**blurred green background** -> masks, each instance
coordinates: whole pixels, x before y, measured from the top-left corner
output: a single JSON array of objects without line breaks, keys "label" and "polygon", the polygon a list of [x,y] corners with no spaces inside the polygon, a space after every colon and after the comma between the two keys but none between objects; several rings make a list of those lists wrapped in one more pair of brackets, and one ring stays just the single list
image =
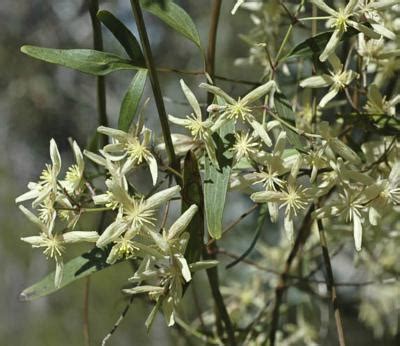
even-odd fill
[{"label": "blurred green background", "polygon": [[[0,187],[1,209],[0,258],[2,278],[0,289],[0,345],[27,345],[31,346],[60,345],[83,345],[83,308],[85,280],[76,283],[53,295],[30,302],[21,302],[18,297],[22,290],[53,270],[53,264],[47,262],[40,250],[31,250],[29,246],[19,241],[20,237],[34,234],[36,230],[17,209],[14,202],[15,197],[26,191],[27,182],[36,180],[45,163],[49,161],[48,147],[50,138],[56,138],[63,160],[70,162],[72,158],[67,139],[73,136],[83,148],[97,127],[95,77],[36,61],[20,53],[19,48],[24,44],[61,48],[92,48],[92,32],[85,0],[33,0],[29,1],[1,0],[0,5],[0,112],[1,116],[0,137]],[[119,291],[132,271],[128,264],[120,264],[93,276],[90,282],[90,335],[92,345],[99,345],[127,303]],[[251,26],[250,18],[239,11],[234,21],[230,14],[233,1],[223,1],[217,49],[218,58],[216,68],[218,75],[257,80],[262,70],[234,66],[235,58],[246,56],[248,48],[238,37],[239,32],[247,32]],[[156,17],[145,16],[157,66],[194,70],[202,69],[202,64],[195,46],[166,27]],[[146,335],[144,323],[150,307],[138,300],[133,305],[127,317],[110,341],[108,345],[177,345],[176,331],[166,328],[163,319],[159,316],[150,335]],[[348,289],[344,295],[348,298],[345,313],[346,326],[350,326],[352,345],[395,345],[397,341],[390,338],[374,340],[372,334],[357,321],[356,311],[351,304],[354,290]],[[120,72],[107,77],[107,103],[110,126],[116,126],[121,99],[132,77],[132,73]],[[167,111],[178,116],[185,114],[185,108],[178,103],[184,101],[178,82],[183,77],[175,74],[161,74],[163,95],[178,102],[166,102]],[[192,15],[204,44],[207,38],[211,0],[178,2]],[[231,247],[239,253],[245,249],[251,238],[253,216],[245,220],[240,230],[226,240],[223,246]],[[101,1],[101,9],[109,9],[135,31],[128,0]],[[226,219],[227,223],[249,207],[249,203],[234,194],[230,200]],[[103,30],[106,50],[123,55],[123,51],[107,31]],[[203,102],[206,95],[195,86],[204,81],[198,77],[184,77]],[[148,126],[158,129],[156,112],[152,103],[146,111]],[[336,345],[334,325],[323,345]],[[249,88],[243,87],[233,90],[231,84],[218,83],[229,91],[237,94]],[[239,266],[232,271],[232,277],[245,277]],[[83,246],[68,253],[71,258],[84,250]],[[341,257],[333,265],[345,264],[349,261]],[[146,89],[146,96],[151,97],[151,91]],[[348,277],[355,273],[347,270]],[[201,285],[202,275],[197,280]],[[209,296],[208,288],[203,291]]]}]

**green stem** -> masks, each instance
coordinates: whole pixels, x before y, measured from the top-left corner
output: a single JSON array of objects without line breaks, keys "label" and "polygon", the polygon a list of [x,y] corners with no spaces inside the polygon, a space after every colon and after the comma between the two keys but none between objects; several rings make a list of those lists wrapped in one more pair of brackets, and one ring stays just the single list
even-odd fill
[{"label": "green stem", "polygon": [[[99,0],[89,0],[89,12],[92,24],[93,32],[93,46],[95,50],[103,51],[103,42],[102,37],[101,24],[97,17],[97,13],[99,9]],[[98,118],[98,122],[99,126],[108,126],[108,123],[106,109],[106,92],[105,77],[100,75],[97,79],[97,98]],[[99,145],[102,147],[107,144],[107,137],[104,135],[99,135]]]},{"label": "green stem", "polygon": [[327,287],[332,303],[334,311],[334,315],[336,324],[338,337],[340,346],[345,346],[345,340],[342,321],[340,312],[338,304],[337,294],[334,279],[332,267],[329,255],[325,233],[323,227],[322,221],[319,218],[317,221],[317,227],[319,234],[320,240],[320,244],[324,261],[326,272],[326,283]]},{"label": "green stem", "polygon": [[[220,13],[222,2],[222,0],[214,0],[213,3],[211,13],[211,20],[209,33],[208,40],[208,45],[206,61],[206,71],[213,81],[214,78],[215,70],[215,61],[216,45],[218,26]],[[212,93],[207,93],[207,104],[212,104],[214,96]]]},{"label": "green stem", "polygon": [[156,105],[158,112],[168,157],[170,165],[175,170],[179,172],[179,163],[177,162],[171,136],[171,133],[166,112],[156,69],[147,33],[139,0],[130,0],[132,9],[135,19],[141,42],[146,63],[148,70]]}]

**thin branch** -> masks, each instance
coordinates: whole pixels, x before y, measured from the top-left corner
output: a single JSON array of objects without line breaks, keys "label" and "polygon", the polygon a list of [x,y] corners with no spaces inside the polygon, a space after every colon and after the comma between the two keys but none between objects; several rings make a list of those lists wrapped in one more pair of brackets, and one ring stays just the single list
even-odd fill
[{"label": "thin branch", "polygon": [[[101,24],[97,17],[97,13],[99,9],[99,0],[89,0],[88,7],[89,5],[89,12],[92,24],[93,32],[93,46],[95,50],[103,51],[103,42],[102,37]],[[105,77],[100,75],[97,79],[97,97],[98,119],[98,125],[108,126],[108,123],[106,109],[106,94]],[[99,134],[99,144],[101,147],[107,144],[107,136],[105,135]]]},{"label": "thin branch", "polygon": [[326,283],[329,294],[332,302],[337,330],[339,342],[340,346],[346,346],[345,340],[342,321],[340,313],[337,295],[331,263],[326,239],[325,234],[323,227],[322,220],[318,219],[316,224],[318,229],[320,239],[320,243],[321,247],[326,270]]},{"label": "thin branch", "polygon": [[179,167],[179,163],[176,159],[175,153],[171,136],[171,133],[165,108],[162,95],[157,73],[147,33],[139,0],[131,0],[131,6],[136,22],[140,38],[147,67],[149,71],[149,75],[157,108],[162,130],[163,136],[170,165],[177,171],[180,171]]},{"label": "thin branch", "polygon": [[[215,61],[216,45],[218,26],[220,13],[222,2],[222,0],[213,0],[211,14],[211,20],[208,38],[208,46],[206,60],[206,71],[212,80],[214,78],[215,70]],[[212,93],[207,93],[207,104],[211,104],[213,100],[214,96]]]},{"label": "thin branch", "polygon": [[275,289],[275,299],[273,309],[272,318],[269,336],[269,342],[270,346],[275,346],[275,340],[276,334],[279,325],[280,309],[283,299],[283,295],[287,287],[287,281],[291,267],[295,258],[309,236],[311,227],[312,221],[311,215],[314,209],[314,205],[312,205],[308,211],[305,217],[298,233],[294,244],[292,249],[289,254],[286,260],[284,269],[279,278],[278,283]]}]

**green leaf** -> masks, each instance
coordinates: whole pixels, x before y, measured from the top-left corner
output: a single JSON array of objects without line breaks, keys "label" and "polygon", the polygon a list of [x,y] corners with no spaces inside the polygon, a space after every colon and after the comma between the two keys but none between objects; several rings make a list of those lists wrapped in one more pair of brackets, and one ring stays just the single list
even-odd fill
[{"label": "green leaf", "polygon": [[97,13],[97,17],[110,31],[119,42],[125,50],[129,57],[139,66],[145,67],[145,60],[139,43],[134,35],[119,19],[114,16],[111,12],[103,10]]},{"label": "green leaf", "polygon": [[190,40],[194,43],[199,47],[201,46],[200,38],[196,27],[191,18],[186,11],[172,1],[166,1],[164,6],[160,6],[160,4],[155,3],[148,0],[141,0],[140,2],[143,9],[147,11],[156,16],[164,22],[169,26]]},{"label": "green leaf", "polygon": [[20,295],[20,299],[24,301],[29,301],[48,295],[57,291],[75,281],[90,275],[96,272],[106,268],[109,266],[106,261],[108,253],[95,247],[93,250],[75,258],[65,264],[64,264],[62,281],[60,287],[55,287],[54,280],[55,272],[52,272],[40,281],[32,286],[24,290]]},{"label": "green leaf", "polygon": [[216,239],[220,238],[222,234],[222,222],[225,203],[231,171],[232,159],[232,154],[228,151],[234,142],[233,135],[235,128],[234,122],[230,121],[220,128],[219,133],[214,134],[213,138],[217,146],[217,158],[221,169],[219,170],[213,166],[208,158],[205,159],[204,197],[205,207],[205,211],[207,222],[208,231],[211,236]]},{"label": "green leaf", "polygon": [[191,221],[187,229],[190,235],[189,241],[185,253],[185,257],[189,263],[193,263],[199,261],[202,251],[204,232],[204,211],[202,186],[200,173],[197,160],[192,151],[189,151],[186,155],[184,162],[183,175],[182,204],[181,210],[183,214],[192,204],[196,204],[200,208]]},{"label": "green leaf", "polygon": [[32,46],[24,46],[20,48],[22,52],[34,58],[83,72],[89,74],[99,76],[103,76],[119,70],[134,70],[140,68],[128,60],[126,60],[114,54],[110,53],[87,49],[57,49]]},{"label": "green leaf", "polygon": [[[314,55],[319,55],[323,51],[332,35],[333,31],[328,31],[316,35],[312,37],[305,40],[293,48],[289,53],[283,60],[290,58],[306,58],[311,57]],[[348,29],[342,36],[340,41],[346,40],[358,33],[358,31],[352,28],[348,28]]]},{"label": "green leaf", "polygon": [[[296,116],[292,109],[290,104],[283,94],[276,93],[274,97],[275,108],[277,113],[280,118],[288,123],[293,126],[296,126],[295,120]],[[290,143],[299,151],[304,152],[305,150],[303,142],[300,135],[293,130],[282,122],[281,123],[287,134],[287,138]]]},{"label": "green leaf", "polygon": [[118,125],[119,129],[127,132],[136,114],[139,103],[143,93],[146,81],[147,75],[147,70],[141,68],[136,74],[130,84],[121,104]]}]

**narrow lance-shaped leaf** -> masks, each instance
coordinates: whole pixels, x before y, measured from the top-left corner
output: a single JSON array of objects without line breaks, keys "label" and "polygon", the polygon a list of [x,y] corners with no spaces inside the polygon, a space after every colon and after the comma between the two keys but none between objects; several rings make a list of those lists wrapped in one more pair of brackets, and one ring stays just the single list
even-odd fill
[{"label": "narrow lance-shaped leaf", "polygon": [[226,197],[231,172],[232,154],[228,151],[233,141],[232,139],[234,130],[234,124],[231,120],[221,127],[218,134],[215,136],[217,147],[217,158],[219,162],[220,168],[219,170],[213,166],[208,158],[205,159],[204,197],[205,207],[205,211],[208,229],[209,234],[214,238],[219,239],[222,234],[222,220]]},{"label": "narrow lance-shaped leaf", "polygon": [[142,69],[137,72],[129,86],[121,104],[118,124],[118,128],[124,131],[128,131],[131,123],[135,116],[143,93],[146,81],[147,75],[147,70]]},{"label": "narrow lance-shaped leaf", "polygon": [[[319,55],[323,51],[332,35],[333,31],[328,31],[316,35],[312,37],[305,40],[294,47],[283,60],[291,58],[304,58],[311,57],[314,55]],[[356,30],[352,28],[348,28],[348,29],[342,36],[340,40],[343,41],[357,34]]]},{"label": "narrow lance-shaped leaf", "polygon": [[98,12],[97,17],[110,31],[123,47],[130,58],[139,66],[145,67],[145,60],[139,43],[134,35],[119,19],[114,16],[111,12],[103,10]]},{"label": "narrow lance-shaped leaf", "polygon": [[[291,125],[295,126],[295,114],[291,108],[290,104],[286,98],[282,94],[276,93],[274,97],[274,102],[276,111],[279,117],[286,122],[290,123]],[[293,130],[289,127],[282,123],[282,125],[286,131],[288,140],[296,149],[300,151],[304,151],[304,146],[301,139],[300,135]]]},{"label": "narrow lance-shaped leaf", "polygon": [[96,248],[91,251],[75,258],[64,264],[62,281],[59,287],[55,287],[54,283],[55,271],[51,273],[35,284],[30,287],[25,289],[20,295],[20,299],[24,301],[30,301],[53,293],[70,284],[75,281],[90,275],[96,272],[104,269],[109,266],[106,262],[107,255],[105,251]]},{"label": "narrow lance-shaped leaf", "polygon": [[201,46],[200,38],[196,27],[191,18],[186,11],[172,1],[165,1],[164,7],[159,4],[148,0],[141,0],[140,2],[143,8],[147,11],[156,16],[168,25],[181,34],[186,37],[194,43],[199,47]]},{"label": "narrow lance-shaped leaf", "polygon": [[73,69],[89,74],[97,76],[103,76],[119,70],[134,70],[140,68],[140,66],[134,65],[134,62],[129,61],[114,54],[110,53],[87,49],[57,49],[32,46],[25,46],[21,47],[21,52],[22,52],[34,58],[51,63]]},{"label": "narrow lance-shaped leaf", "polygon": [[185,253],[185,257],[190,264],[199,260],[201,255],[203,243],[204,231],[204,215],[203,194],[199,169],[197,160],[192,151],[189,151],[186,156],[184,161],[183,178],[182,201],[182,205],[181,209],[182,213],[186,211],[193,204],[197,205],[199,209],[191,221],[187,228],[190,236]]}]

